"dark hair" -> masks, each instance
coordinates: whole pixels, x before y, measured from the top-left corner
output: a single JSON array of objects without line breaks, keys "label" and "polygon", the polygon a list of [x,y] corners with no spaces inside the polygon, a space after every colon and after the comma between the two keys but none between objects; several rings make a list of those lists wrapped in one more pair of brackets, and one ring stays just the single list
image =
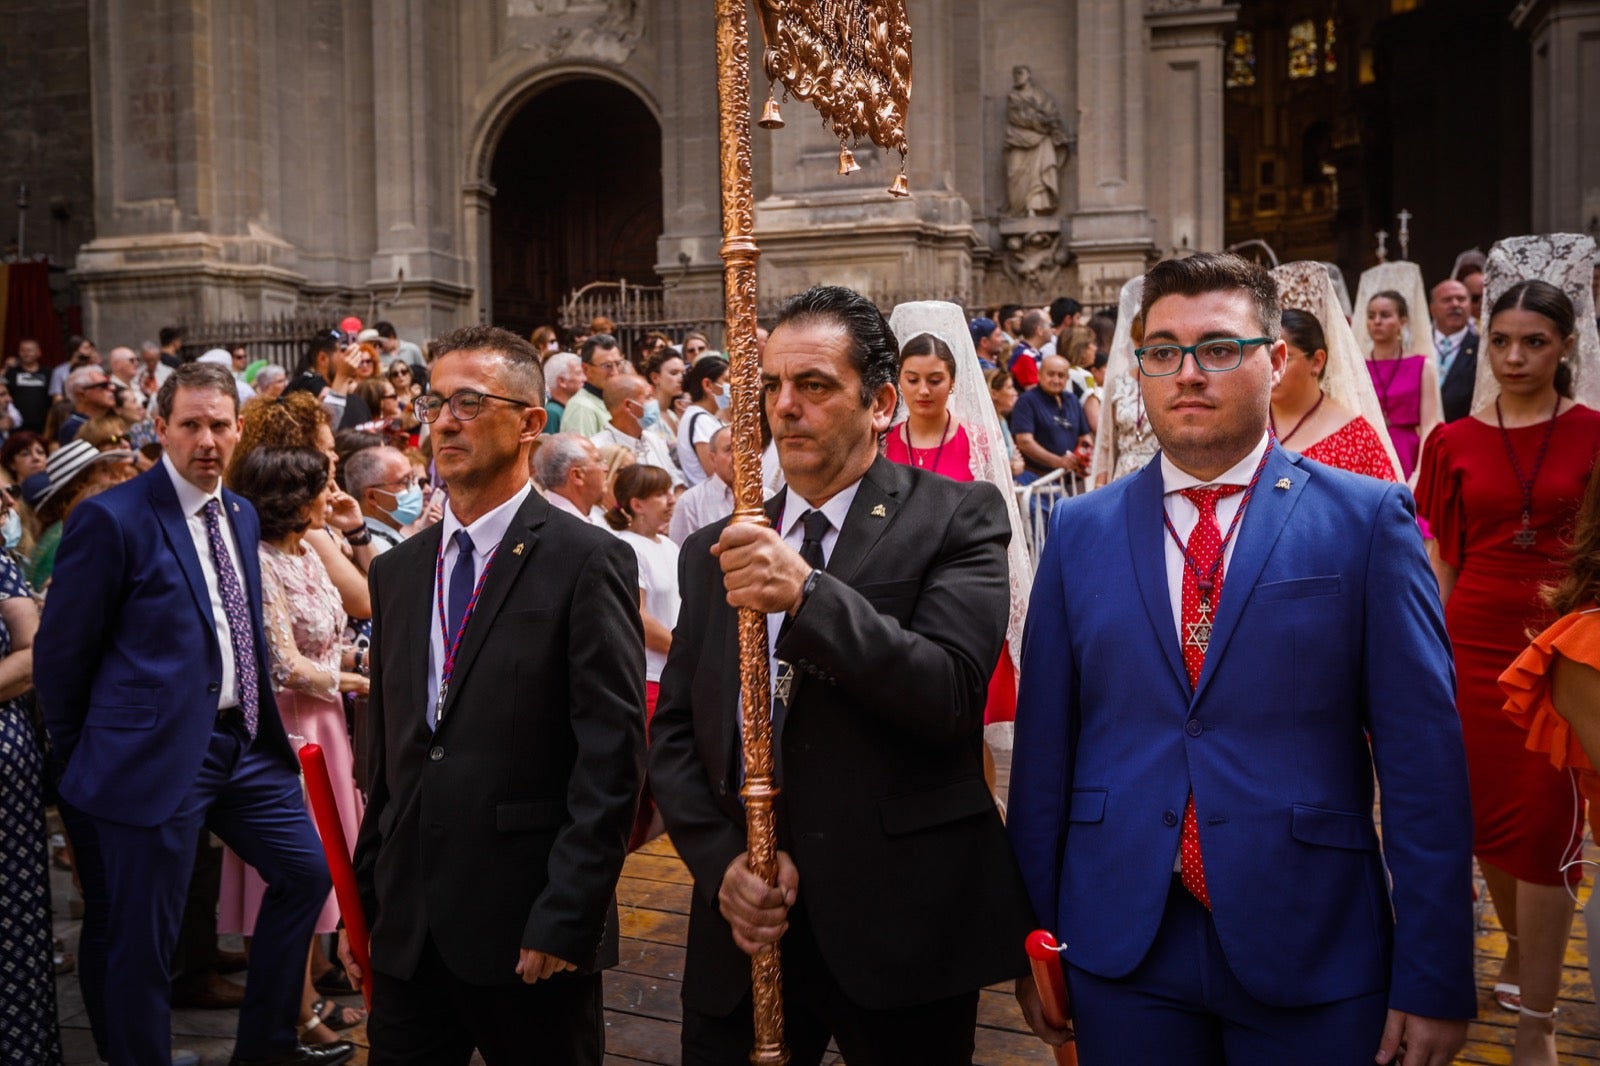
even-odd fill
[{"label": "dark hair", "polygon": [[717,356],[706,356],[693,363],[685,373],[684,388],[692,401],[697,402],[705,398],[705,383],[713,382],[725,375],[729,369],[729,361]]},{"label": "dark hair", "polygon": [[173,326],[164,327],[159,330],[159,343],[162,348],[176,341],[180,341],[183,336],[183,331],[181,327]]},{"label": "dark hair", "polygon": [[597,332],[590,335],[584,342],[579,352],[582,362],[586,365],[592,364],[594,352],[599,349],[612,349],[619,348],[619,343],[613,335],[603,332]]},{"label": "dark hair", "polygon": [[298,374],[315,373],[317,358],[322,354],[332,355],[338,351],[341,345],[341,336],[337,331],[324,330],[311,338],[308,342],[297,372]]},{"label": "dark hair", "polygon": [[1108,357],[1113,340],[1117,320],[1116,313],[1102,311],[1096,313],[1087,320],[1087,326],[1095,335],[1099,353],[1096,365],[1100,365],[1099,360]]},{"label": "dark hair", "polygon": [[1080,302],[1070,297],[1058,297],[1049,304],[1049,319],[1052,326],[1058,328],[1067,317],[1081,312],[1082,306]]},{"label": "dark hair", "polygon": [[1050,327],[1049,315],[1043,311],[1033,310],[1027,312],[1022,319],[1018,330],[1024,338],[1032,336],[1046,330]]},{"label": "dark hair", "polygon": [[781,308],[771,332],[776,333],[779,328],[814,323],[828,323],[842,328],[850,338],[850,362],[861,378],[860,397],[863,408],[870,406],[879,390],[886,385],[892,387],[897,377],[900,359],[897,341],[885,318],[874,303],[852,290],[841,286],[818,285],[788,299]]},{"label": "dark hair", "polygon": [[1368,301],[1368,310],[1373,301],[1379,299],[1386,299],[1395,304],[1399,316],[1403,318],[1409,318],[1409,308],[1407,302],[1402,294],[1394,290],[1383,290],[1374,294]]},{"label": "dark hair", "polygon": [[451,353],[461,351],[487,351],[500,355],[505,365],[504,379],[511,391],[511,397],[542,408],[544,404],[544,378],[538,353],[526,338],[501,328],[485,325],[475,325],[454,330],[434,340],[430,346],[432,360],[435,364]]},{"label": "dark hair", "polygon": [[384,438],[379,434],[356,429],[349,429],[336,432],[334,439],[334,450],[338,461],[335,474],[335,480],[341,490],[348,491],[348,487],[345,477],[348,461],[353,455],[371,448],[380,447],[385,444]]},{"label": "dark hair", "polygon": [[1579,609],[1595,606],[1600,599],[1600,463],[1591,472],[1576,519],[1569,548],[1567,571],[1561,579],[1543,590],[1543,598],[1552,611],[1560,616]]},{"label": "dark hair", "polygon": [[653,354],[644,366],[644,377],[654,386],[653,377],[659,373],[666,363],[674,359],[684,360],[684,356],[679,352],[667,346]]},{"label": "dark hair", "polygon": [[176,393],[179,388],[210,389],[222,393],[232,401],[235,414],[239,412],[238,389],[231,370],[218,365],[197,363],[184,363],[173,370],[158,390],[156,404],[157,412],[164,420],[170,418]]},{"label": "dark hair", "polygon": [[[388,381],[387,375],[376,376],[357,382],[354,392],[366,403],[372,414],[374,419],[381,417],[380,410],[382,401],[390,395],[383,390],[394,388]],[[398,392],[393,395],[398,399]]]},{"label": "dark hair", "polygon": [[[1284,339],[1310,357],[1318,350],[1326,352],[1327,344],[1321,323],[1313,314],[1289,307],[1281,312],[1281,322]],[[1318,375],[1318,380],[1322,379],[1326,371],[1327,364],[1325,359],[1322,370]]]},{"label": "dark hair", "polygon": [[[1548,282],[1537,279],[1529,279],[1517,283],[1503,293],[1492,305],[1487,321],[1491,324],[1495,316],[1507,310],[1520,309],[1540,315],[1549,321],[1562,342],[1572,337],[1576,328],[1576,314],[1571,300],[1563,290]],[[1572,399],[1572,368],[1564,358],[1558,363],[1554,384],[1558,394]]]},{"label": "dark hair", "polygon": [[45,438],[29,430],[17,430],[8,435],[4,443],[0,448],[0,466],[6,473],[14,476],[14,465],[17,455],[36,444],[48,451]]},{"label": "dark hair", "polygon": [[1001,305],[996,315],[995,320],[999,325],[1003,327],[1006,320],[1014,315],[1015,313],[1023,310],[1022,305],[1012,304]]},{"label": "dark hair", "polygon": [[900,359],[902,367],[907,358],[934,356],[942,361],[948,370],[953,383],[957,375],[956,359],[948,346],[941,338],[929,333],[921,333],[908,340],[901,350]]},{"label": "dark hair", "polygon": [[258,515],[262,541],[275,541],[291,533],[305,530],[310,525],[305,510],[328,483],[329,463],[326,456],[313,448],[266,447],[251,450],[239,465],[233,479],[233,489],[252,503]]},{"label": "dark hair", "polygon": [[385,338],[397,338],[397,333],[393,324],[386,320],[381,320],[373,324],[373,328],[379,336]]},{"label": "dark hair", "polygon": [[632,518],[632,503],[636,500],[650,497],[671,489],[672,483],[670,474],[662,468],[641,463],[636,463],[619,471],[613,481],[613,492],[617,504],[605,513],[606,522],[619,531],[627,528]]},{"label": "dark hair", "polygon": [[1157,301],[1166,296],[1196,296],[1219,291],[1243,290],[1251,296],[1255,305],[1262,335],[1276,341],[1280,330],[1280,306],[1276,283],[1264,268],[1239,256],[1225,253],[1203,253],[1162,261],[1146,273],[1139,316],[1147,323],[1150,310]]}]

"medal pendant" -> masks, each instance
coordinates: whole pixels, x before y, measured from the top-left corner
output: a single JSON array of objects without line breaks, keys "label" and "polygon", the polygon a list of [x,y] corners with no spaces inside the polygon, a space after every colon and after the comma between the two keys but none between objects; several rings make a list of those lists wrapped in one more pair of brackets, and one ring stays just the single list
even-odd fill
[{"label": "medal pendant", "polygon": [[790,696],[794,674],[792,666],[786,662],[778,660],[779,671],[774,681],[773,698],[787,706]]},{"label": "medal pendant", "polygon": [[1199,609],[1200,615],[1198,621],[1187,624],[1186,646],[1199,648],[1203,656],[1208,650],[1213,626],[1211,610],[1208,598],[1202,596]]},{"label": "medal pendant", "polygon": [[1536,535],[1530,524],[1530,516],[1525,512],[1522,517],[1522,526],[1513,536],[1512,541],[1514,545],[1525,551],[1531,549],[1536,541]]}]

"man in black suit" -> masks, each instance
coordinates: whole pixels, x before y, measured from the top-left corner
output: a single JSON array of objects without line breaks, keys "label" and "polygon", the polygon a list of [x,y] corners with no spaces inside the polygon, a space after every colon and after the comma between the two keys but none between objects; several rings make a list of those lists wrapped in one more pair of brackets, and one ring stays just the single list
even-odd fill
[{"label": "man in black suit", "polygon": [[603,1052],[600,971],[617,960],[615,894],[640,785],[643,754],[644,657],[636,558],[623,542],[552,508],[528,483],[529,448],[545,424],[538,356],[524,339],[483,325],[457,331],[438,340],[430,390],[417,403],[419,419],[431,424],[435,459],[450,499],[443,521],[378,557],[372,569],[373,642],[369,731],[372,784],[355,854],[356,873],[372,928],[373,1012],[369,1024],[373,1064],[467,1063],[475,1046],[488,1063],[600,1063]]},{"label": "man in black suit", "polygon": [[1448,423],[1470,415],[1475,383],[1479,338],[1471,317],[1471,298],[1467,286],[1457,280],[1446,280],[1437,284],[1430,293],[1429,310],[1433,325],[1435,347],[1439,355],[1443,421]]},{"label": "man in black suit", "polygon": [[[683,603],[651,728],[650,781],[670,833],[695,878],[684,978],[683,1060],[687,1064],[743,1063],[753,1040],[749,956],[781,940],[787,1038],[797,1063],[818,1063],[831,1035],[851,1064],[971,1062],[979,987],[1023,973],[1022,945],[1032,914],[983,773],[982,720],[987,682],[1002,645],[1008,599],[1005,551],[1009,529],[1001,496],[989,483],[963,484],[881,459],[876,446],[896,407],[897,343],[876,307],[847,288],[817,287],[789,301],[761,356],[764,403],[788,489],[767,503],[771,527],[719,522],[690,536],[681,553]],[[780,887],[771,889],[749,869],[743,805],[735,607],[766,612],[775,689],[774,744],[781,793],[776,802]]]}]

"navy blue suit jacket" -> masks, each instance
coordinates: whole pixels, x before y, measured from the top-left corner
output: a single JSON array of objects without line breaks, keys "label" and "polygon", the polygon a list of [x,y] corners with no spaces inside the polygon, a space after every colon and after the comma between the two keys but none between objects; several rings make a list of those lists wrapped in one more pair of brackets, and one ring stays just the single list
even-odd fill
[{"label": "navy blue suit jacket", "polygon": [[[1168,596],[1161,464],[1057,507],[1032,595],[1024,647],[1007,826],[1040,920],[1063,940],[1072,964],[1112,980],[1130,974],[1152,947],[1170,890],[1186,796],[1195,795],[1214,924],[1230,966],[1253,997],[1275,1007],[1319,1004],[1388,989],[1390,1007],[1428,1017],[1471,1017],[1475,1010],[1471,900],[1471,815],[1450,653],[1440,603],[1406,489],[1333,469],[1275,447],[1238,530],[1203,674],[1191,693]],[[1382,797],[1382,843],[1374,823],[1374,766]],[[1082,544],[1099,546],[1095,573],[1080,566]]]},{"label": "navy blue suit jacket", "polygon": [[[146,473],[77,504],[62,538],[34,652],[35,685],[56,754],[66,765],[59,789],[65,799],[91,816],[128,825],[153,826],[168,820],[195,782],[216,723],[224,649],[220,646],[198,554],[164,463]],[[273,699],[262,626],[258,519],[250,503],[225,489],[223,494],[251,609],[259,684],[259,724],[256,746],[280,755],[289,771],[299,774]]]}]

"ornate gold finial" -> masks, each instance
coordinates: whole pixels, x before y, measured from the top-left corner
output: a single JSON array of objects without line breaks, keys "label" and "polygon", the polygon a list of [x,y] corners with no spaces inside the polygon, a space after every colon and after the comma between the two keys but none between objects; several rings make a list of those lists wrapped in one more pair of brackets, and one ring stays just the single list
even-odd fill
[{"label": "ornate gold finial", "polygon": [[844,176],[860,169],[851,151],[848,146],[841,145],[839,160],[838,174]]},{"label": "ornate gold finial", "polygon": [[770,92],[757,125],[764,129],[773,130],[784,128],[785,122],[781,114],[778,102]]}]

